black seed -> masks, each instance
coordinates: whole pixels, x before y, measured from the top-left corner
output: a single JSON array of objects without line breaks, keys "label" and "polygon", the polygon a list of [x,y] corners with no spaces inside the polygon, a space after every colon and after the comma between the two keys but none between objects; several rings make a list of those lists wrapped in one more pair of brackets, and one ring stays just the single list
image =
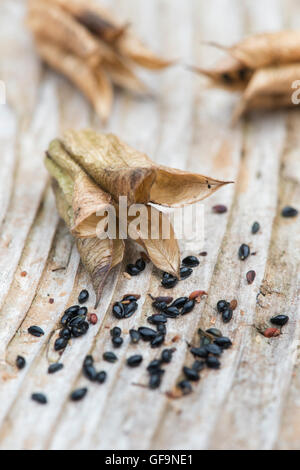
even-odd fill
[{"label": "black seed", "polygon": [[298,214],[298,210],[290,206],[287,206],[282,209],[281,215],[286,218],[296,217]]},{"label": "black seed", "polygon": [[221,364],[217,357],[213,356],[209,356],[206,360],[206,363],[207,367],[214,369],[218,369],[219,368]]},{"label": "black seed", "polygon": [[209,344],[211,345],[207,345],[206,348],[207,352],[214,355],[219,356],[221,355],[223,351],[222,350],[217,344]]},{"label": "black seed", "polygon": [[47,404],[47,399],[45,395],[41,393],[34,393],[31,395],[31,399],[34,401],[35,401],[40,404]]},{"label": "black seed", "polygon": [[176,308],[181,309],[185,303],[189,300],[188,297],[181,297],[179,298],[178,298],[173,302],[171,306],[174,307],[178,307]]},{"label": "black seed", "polygon": [[157,335],[151,342],[151,347],[153,348],[158,347],[164,342],[165,338],[165,336],[164,335],[160,333],[161,334],[157,334]]},{"label": "black seed", "polygon": [[64,367],[62,363],[55,363],[51,364],[48,368],[48,373],[51,374],[55,373],[59,371]]},{"label": "black seed", "polygon": [[107,373],[104,371],[100,371],[99,373],[98,371],[95,381],[101,384],[105,382],[107,378]]},{"label": "black seed", "polygon": [[140,272],[144,270],[146,266],[146,265],[145,261],[141,258],[137,260],[135,264],[135,265],[139,270]]},{"label": "black seed", "polygon": [[199,265],[200,262],[199,261],[197,257],[193,256],[189,256],[185,258],[184,258],[182,262],[183,265],[191,267],[195,267]]},{"label": "black seed", "polygon": [[189,381],[187,380],[182,380],[176,385],[180,388],[184,395],[190,394],[192,391],[192,387]]},{"label": "black seed", "polygon": [[94,360],[92,356],[93,355],[87,355],[84,360],[83,364],[83,368],[84,367],[92,366],[94,364]]},{"label": "black seed", "polygon": [[138,343],[141,337],[140,333],[136,330],[132,329],[130,329],[129,332],[131,340],[131,342],[135,344]]},{"label": "black seed", "polygon": [[207,347],[202,347],[196,348],[198,347],[192,347],[190,350],[190,351],[194,356],[203,358],[207,358],[208,356],[208,352],[206,348]]},{"label": "black seed", "polygon": [[137,302],[134,301],[124,307],[124,318],[130,318],[135,312],[138,308],[138,306]]},{"label": "black seed", "polygon": [[231,340],[227,337],[220,337],[215,339],[214,343],[223,349],[227,349],[231,347],[232,345],[232,344]]},{"label": "black seed", "polygon": [[86,334],[89,328],[89,324],[87,322],[83,322],[80,326],[73,326],[71,330],[72,332],[72,336],[77,337],[84,336],[82,335]]},{"label": "black seed", "polygon": [[44,335],[44,332],[40,327],[36,326],[32,326],[28,328],[28,333],[36,337],[40,337]]},{"label": "black seed", "polygon": [[88,311],[87,307],[82,307],[78,310],[77,315],[86,316]]},{"label": "black seed", "polygon": [[258,222],[254,222],[251,229],[252,234],[256,234],[260,229],[260,224]]},{"label": "black seed", "polygon": [[183,372],[187,379],[193,381],[198,381],[200,377],[199,376],[198,372],[194,369],[184,366],[183,368]]},{"label": "black seed", "polygon": [[181,279],[185,279],[189,277],[192,273],[193,272],[192,268],[186,267],[181,267],[180,270],[180,277]]},{"label": "black seed", "polygon": [[154,339],[156,337],[157,333],[156,331],[150,328],[146,327],[140,327],[138,330],[141,336],[144,341],[150,341]]},{"label": "black seed", "polygon": [[275,316],[270,319],[271,323],[277,325],[282,326],[286,324],[289,320],[289,317],[285,315],[279,315]]},{"label": "black seed", "polygon": [[85,289],[81,291],[78,297],[78,302],[81,304],[85,303],[88,299],[89,298],[89,294],[87,290],[85,290]]},{"label": "black seed", "polygon": [[222,300],[218,301],[217,305],[217,309],[219,313],[223,312],[225,310],[229,307],[229,303],[225,300]]},{"label": "black seed", "polygon": [[181,311],[181,315],[187,314],[188,313],[192,311],[195,305],[195,300],[188,300],[184,305]]},{"label": "black seed", "polygon": [[250,247],[248,245],[244,244],[242,244],[239,249],[238,254],[238,255],[241,260],[245,260],[250,254]]},{"label": "black seed", "polygon": [[66,309],[64,313],[67,314],[72,314],[77,313],[80,307],[79,305],[74,305],[72,306],[67,309]]},{"label": "black seed", "polygon": [[123,345],[123,338],[119,337],[114,337],[112,338],[112,342],[114,346],[114,347],[118,348],[121,347],[122,343]]},{"label": "black seed", "polygon": [[68,328],[64,328],[60,330],[59,335],[61,337],[68,340],[71,338],[71,330]]},{"label": "black seed", "polygon": [[115,327],[111,329],[110,332],[111,336],[113,337],[117,337],[121,336],[122,331],[121,328],[117,327]]},{"label": "black seed", "polygon": [[248,284],[252,284],[256,276],[256,272],[253,270],[251,270],[247,272],[246,277]]},{"label": "black seed", "polygon": [[131,301],[129,302],[136,301],[139,299],[134,295],[125,295],[122,300],[122,302],[127,301]]},{"label": "black seed", "polygon": [[91,381],[95,381],[97,376],[97,372],[93,365],[86,365],[84,366],[83,367],[83,373],[86,378]]},{"label": "black seed", "polygon": [[114,305],[112,310],[115,317],[119,319],[125,318],[124,317],[124,305],[120,302],[116,302]]},{"label": "black seed", "polygon": [[116,362],[118,358],[117,357],[113,352],[105,352],[103,355],[103,359],[108,362],[112,363]]},{"label": "black seed", "polygon": [[77,327],[82,325],[85,321],[85,316],[83,315],[79,315],[70,320],[68,324],[71,327],[77,326],[75,327]]},{"label": "black seed", "polygon": [[233,315],[233,311],[229,308],[228,308],[222,312],[222,319],[224,323],[227,323],[231,321]]},{"label": "black seed", "polygon": [[159,387],[161,383],[161,374],[159,373],[155,373],[151,374],[149,382],[149,388],[151,389],[155,389]]},{"label": "black seed", "polygon": [[195,360],[192,366],[192,369],[197,370],[195,371],[200,372],[204,369],[205,365],[205,361],[201,360]]},{"label": "black seed", "polygon": [[64,326],[68,326],[67,325],[72,317],[70,313],[66,313],[62,316],[61,320],[61,324]]},{"label": "black seed", "polygon": [[156,310],[161,311],[165,310],[167,307],[167,303],[164,301],[156,301],[152,303],[152,305]]},{"label": "black seed", "polygon": [[154,371],[155,373],[159,370],[162,363],[162,361],[158,359],[153,359],[149,364],[147,368],[148,371],[151,375]]},{"label": "black seed", "polygon": [[66,348],[67,344],[68,344],[68,340],[64,339],[66,338],[61,338],[56,339],[54,346],[55,351],[59,351]]},{"label": "black seed", "polygon": [[222,337],[222,333],[219,329],[215,328],[211,328],[206,330],[206,333],[213,335],[215,337]]},{"label": "black seed", "polygon": [[173,276],[172,276],[168,278],[163,278],[163,280],[161,282],[162,286],[167,289],[173,288],[177,283],[178,281],[178,279]]},{"label": "black seed", "polygon": [[161,333],[165,335],[166,335],[167,332],[166,325],[161,323],[157,325],[156,326],[157,332]]},{"label": "black seed", "polygon": [[132,276],[137,276],[140,272],[140,270],[133,264],[128,264],[126,268],[126,272]]},{"label": "black seed", "polygon": [[83,399],[87,393],[87,388],[80,388],[75,390],[71,393],[70,398],[73,401],[79,401]]},{"label": "black seed", "polygon": [[162,352],[161,357],[161,361],[164,363],[169,363],[171,362],[174,351],[174,349],[164,349]]},{"label": "black seed", "polygon": [[136,367],[140,365],[143,359],[144,358],[140,355],[133,355],[127,359],[127,365],[130,367]]},{"label": "black seed", "polygon": [[164,314],[169,318],[175,318],[179,316],[180,314],[179,308],[171,306],[169,307],[168,307],[164,310]]},{"label": "black seed", "polygon": [[167,319],[166,315],[162,313],[163,314],[156,314],[151,316],[147,318],[147,321],[152,324],[156,324],[167,323]]},{"label": "black seed", "polygon": [[19,355],[18,357],[17,355],[16,361],[16,365],[19,370],[23,369],[25,366],[26,365],[26,361],[24,357]]}]

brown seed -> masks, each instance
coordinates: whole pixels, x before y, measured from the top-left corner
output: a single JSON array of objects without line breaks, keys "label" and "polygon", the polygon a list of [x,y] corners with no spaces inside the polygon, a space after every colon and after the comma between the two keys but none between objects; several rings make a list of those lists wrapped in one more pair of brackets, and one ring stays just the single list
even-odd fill
[{"label": "brown seed", "polygon": [[89,313],[88,319],[90,323],[94,325],[97,324],[98,320],[98,318],[96,314],[94,313],[90,314]]},{"label": "brown seed", "polygon": [[54,303],[54,299],[52,298],[50,298],[49,301],[50,304],[53,304]]},{"label": "brown seed", "polygon": [[246,277],[248,284],[252,284],[256,276],[256,272],[253,270],[251,270],[247,272]]},{"label": "brown seed", "polygon": [[234,300],[231,300],[230,305],[230,309],[234,311],[236,308],[238,303],[236,299],[232,299]]},{"label": "brown seed", "polygon": [[228,208],[224,205],[218,204],[220,205],[216,205],[212,207],[213,212],[218,214],[222,214],[227,212]]},{"label": "brown seed", "polygon": [[201,253],[200,251],[199,256],[205,256],[203,257],[207,256],[208,253],[205,251],[202,252]]},{"label": "brown seed", "polygon": [[206,291],[200,290],[195,290],[197,291],[193,291],[189,296],[189,300],[197,299],[195,300],[198,302],[197,298],[198,299],[202,300],[201,299],[201,297],[205,295],[208,295]]},{"label": "brown seed", "polygon": [[22,276],[20,277],[26,277],[27,276],[27,272],[26,271],[22,271],[20,275]]},{"label": "brown seed", "polygon": [[179,341],[181,338],[181,336],[180,335],[176,335],[172,338],[171,342],[172,340],[172,343]]},{"label": "brown seed", "polygon": [[268,338],[275,337],[279,336],[281,334],[279,329],[275,328],[268,328],[264,330],[263,335]]}]

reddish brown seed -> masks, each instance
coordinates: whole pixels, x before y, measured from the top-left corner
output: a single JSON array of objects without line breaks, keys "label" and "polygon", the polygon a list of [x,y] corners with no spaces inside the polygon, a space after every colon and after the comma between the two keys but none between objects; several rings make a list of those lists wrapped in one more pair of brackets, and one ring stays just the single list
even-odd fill
[{"label": "reddish brown seed", "polygon": [[27,272],[26,271],[22,271],[20,275],[22,276],[20,277],[26,277],[27,276]]},{"label": "reddish brown seed", "polygon": [[54,303],[54,299],[52,298],[50,298],[49,301],[50,304],[53,304]]},{"label": "reddish brown seed", "polygon": [[168,305],[169,304],[173,301],[173,297],[169,296],[163,296],[153,297],[150,293],[149,295],[153,301],[160,303],[160,302],[164,302]]},{"label": "reddish brown seed", "polygon": [[251,270],[247,272],[246,277],[248,284],[252,284],[256,276],[256,272],[253,270]]},{"label": "reddish brown seed", "polygon": [[98,320],[98,318],[96,314],[94,313],[90,314],[89,313],[88,319],[90,323],[94,325],[97,324]]},{"label": "reddish brown seed", "polygon": [[230,309],[234,311],[236,308],[238,303],[236,299],[232,299],[234,300],[231,300],[230,305]]},{"label": "reddish brown seed", "polygon": [[206,291],[200,290],[195,290],[197,291],[193,291],[189,296],[189,300],[193,300],[199,298],[201,299],[202,296],[207,295],[208,295]]},{"label": "reddish brown seed", "polygon": [[179,341],[181,338],[181,336],[179,335],[177,335],[173,337],[171,341],[172,341],[172,343]]},{"label": "reddish brown seed", "polygon": [[224,205],[218,204],[220,205],[216,205],[212,207],[213,212],[218,214],[222,214],[227,212],[227,207]]},{"label": "reddish brown seed", "polygon": [[280,334],[280,330],[276,328],[271,328],[271,327],[264,330],[263,335],[268,338],[275,337],[279,336]]},{"label": "reddish brown seed", "polygon": [[205,251],[202,252],[201,253],[200,251],[199,256],[205,256],[203,257],[207,256],[208,253]]}]

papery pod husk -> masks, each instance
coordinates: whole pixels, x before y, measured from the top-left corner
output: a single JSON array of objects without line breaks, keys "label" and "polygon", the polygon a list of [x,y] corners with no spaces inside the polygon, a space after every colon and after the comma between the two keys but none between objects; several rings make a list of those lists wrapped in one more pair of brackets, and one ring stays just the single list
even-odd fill
[{"label": "papery pod husk", "polygon": [[186,204],[195,203],[209,196],[222,186],[228,183],[205,176],[171,168],[156,164],[144,154],[130,147],[113,134],[100,134],[91,130],[75,131],[70,130],[65,133],[61,141],[64,147],[71,156],[102,189],[112,195],[117,203],[119,196],[128,196],[128,204],[152,202],[156,204],[172,207],[181,207]]}]

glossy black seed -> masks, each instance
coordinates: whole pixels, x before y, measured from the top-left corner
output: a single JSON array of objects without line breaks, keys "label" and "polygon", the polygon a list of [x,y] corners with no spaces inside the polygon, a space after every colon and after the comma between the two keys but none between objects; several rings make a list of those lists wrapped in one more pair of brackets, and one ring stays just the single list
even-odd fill
[{"label": "glossy black seed", "polygon": [[140,274],[140,270],[133,264],[128,264],[126,268],[126,272],[132,276],[138,276],[136,275]]},{"label": "glossy black seed", "polygon": [[164,363],[169,363],[171,362],[174,351],[174,349],[164,349],[161,354],[161,361]]},{"label": "glossy black seed", "polygon": [[85,303],[88,300],[89,296],[89,292],[85,289],[81,291],[78,297],[78,302],[81,304]]},{"label": "glossy black seed", "polygon": [[161,282],[162,286],[167,289],[173,288],[177,283],[178,281],[178,279],[172,276],[168,278],[163,278],[163,280]]},{"label": "glossy black seed", "polygon": [[231,347],[232,345],[232,344],[231,340],[227,337],[218,337],[220,338],[216,338],[214,342],[215,344],[223,349],[227,349]]},{"label": "glossy black seed", "polygon": [[164,310],[164,314],[169,318],[175,318],[179,316],[180,315],[180,311],[177,307],[171,306],[169,307],[168,307]]},{"label": "glossy black seed", "polygon": [[68,344],[68,340],[64,339],[66,338],[61,338],[56,339],[54,346],[55,351],[59,351],[66,348],[67,344]]},{"label": "glossy black seed", "polygon": [[208,354],[206,347],[202,347],[196,348],[198,347],[192,347],[190,350],[190,351],[194,356],[203,358],[207,358]]},{"label": "glossy black seed", "polygon": [[211,344],[211,340],[210,338],[206,336],[202,336],[200,340],[200,347],[205,347],[210,344]]},{"label": "glossy black seed", "polygon": [[79,401],[83,399],[86,395],[88,390],[86,389],[88,388],[80,388],[75,390],[71,393],[70,398],[73,401]]},{"label": "glossy black seed", "polygon": [[72,334],[72,336],[76,337],[80,337],[86,334],[89,328],[89,324],[87,322],[83,322],[80,326],[74,326],[71,328]]},{"label": "glossy black seed", "polygon": [[173,275],[167,272],[163,272],[163,279],[169,279],[175,277]]},{"label": "glossy black seed", "polygon": [[171,307],[178,307],[176,308],[181,309],[185,303],[189,300],[188,297],[179,297],[181,298],[177,298],[172,304]]},{"label": "glossy black seed", "polygon": [[208,353],[218,356],[219,356],[223,353],[222,348],[221,348],[216,344],[211,344],[206,346],[206,351],[207,349]]},{"label": "glossy black seed", "polygon": [[67,309],[66,309],[64,313],[67,314],[72,314],[77,313],[80,307],[79,305],[74,305],[72,306]]},{"label": "glossy black seed", "polygon": [[36,337],[40,337],[44,335],[44,332],[40,327],[36,326],[32,326],[28,328],[28,333]]},{"label": "glossy black seed", "polygon": [[132,329],[130,329],[129,332],[131,340],[131,342],[135,344],[138,343],[141,337],[140,333],[136,330]]},{"label": "glossy black seed", "polygon": [[158,359],[153,359],[149,364],[147,368],[148,371],[151,375],[153,372],[157,372],[159,370],[162,363],[162,361]]},{"label": "glossy black seed", "polygon": [[120,302],[116,302],[118,303],[115,303],[112,310],[114,315],[116,318],[120,319],[124,318],[124,305]]},{"label": "glossy black seed", "polygon": [[108,362],[112,363],[116,362],[118,358],[117,357],[113,352],[105,352],[103,355],[103,359]]},{"label": "glossy black seed", "polygon": [[71,330],[68,328],[64,328],[60,330],[59,335],[61,337],[68,340],[71,338]]},{"label": "glossy black seed", "polygon": [[117,337],[121,336],[122,331],[121,328],[117,327],[115,327],[111,329],[110,332],[111,336],[113,337]]},{"label": "glossy black seed", "polygon": [[26,361],[24,357],[19,355],[18,355],[16,359],[16,365],[19,370],[23,369],[25,366],[26,365]]},{"label": "glossy black seed", "polygon": [[107,373],[105,371],[101,371],[97,373],[95,381],[101,384],[105,382],[107,378]]},{"label": "glossy black seed", "polygon": [[224,323],[227,323],[231,321],[233,315],[233,311],[229,308],[228,308],[222,312],[222,319]]},{"label": "glossy black seed", "polygon": [[156,310],[161,311],[165,310],[167,307],[167,303],[164,301],[156,301],[152,303],[152,305]]},{"label": "glossy black seed", "polygon": [[271,323],[277,325],[282,326],[286,324],[289,320],[289,317],[285,315],[279,315],[275,316],[270,319]]},{"label": "glossy black seed", "polygon": [[181,390],[184,395],[190,394],[192,391],[192,387],[189,381],[187,380],[181,380],[177,385]]},{"label": "glossy black seed", "polygon": [[140,365],[143,359],[144,358],[140,355],[132,355],[134,356],[130,356],[127,360],[127,365],[130,367],[136,367]]},{"label": "glossy black seed", "polygon": [[157,332],[161,333],[165,335],[166,335],[167,332],[166,325],[161,323],[157,325],[156,326]]},{"label": "glossy black seed", "polygon": [[238,254],[238,255],[241,260],[245,260],[250,254],[250,247],[248,245],[244,244],[242,244],[239,249]]},{"label": "glossy black seed", "polygon": [[281,215],[286,218],[296,217],[298,214],[298,210],[290,206],[287,206],[282,209]]},{"label": "glossy black seed", "polygon": [[192,369],[197,370],[195,371],[200,372],[204,369],[205,365],[205,361],[203,360],[195,360],[192,366]]},{"label": "glossy black seed", "polygon": [[187,379],[191,381],[198,381],[200,377],[199,376],[198,372],[194,369],[184,366],[183,368],[183,372]]},{"label": "glossy black seed", "polygon": [[140,272],[144,270],[146,266],[146,265],[145,261],[141,258],[137,260],[135,264],[135,265],[139,270]]},{"label": "glossy black seed", "polygon": [[83,368],[84,367],[92,366],[94,364],[94,360],[92,356],[93,355],[87,355],[84,360],[83,364]]},{"label": "glossy black seed", "polygon": [[144,341],[150,341],[154,339],[156,337],[157,333],[156,331],[150,328],[146,327],[140,327],[138,330],[141,336]]},{"label": "glossy black seed", "polygon": [[155,373],[151,374],[149,382],[149,388],[152,389],[156,389],[160,386],[161,382],[161,374],[159,373]]},{"label": "glossy black seed", "polygon": [[167,319],[166,315],[162,313],[163,314],[156,314],[151,316],[147,318],[147,321],[152,324],[156,324],[167,323]]},{"label": "glossy black seed", "polygon": [[64,367],[62,363],[55,363],[51,364],[48,368],[48,373],[51,374],[55,373],[59,371]]},{"label": "glossy black seed", "polygon": [[217,309],[219,313],[221,313],[229,307],[229,303],[225,300],[219,300],[217,304]]},{"label": "glossy black seed", "polygon": [[112,338],[112,342],[114,346],[114,347],[118,348],[121,347],[122,343],[123,345],[123,338],[119,337],[114,337]]},{"label": "glossy black seed", "polygon": [[131,295],[131,294],[129,295],[125,295],[122,300],[122,302],[127,301],[131,301],[129,302],[136,301],[138,300],[136,296],[135,295]]},{"label": "glossy black seed", "polygon": [[61,320],[61,324],[64,326],[68,326],[67,325],[72,317],[70,313],[66,313],[62,316]]},{"label": "glossy black seed", "polygon": [[78,310],[77,315],[86,316],[88,311],[87,307],[82,307]]},{"label": "glossy black seed", "polygon": [[209,356],[206,360],[206,363],[207,367],[214,369],[218,369],[219,368],[221,364],[217,357],[213,356]]},{"label": "glossy black seed", "polygon": [[85,316],[83,315],[79,315],[77,316],[76,316],[72,319],[69,321],[68,325],[71,327],[77,326],[81,326],[85,321]]},{"label": "glossy black seed", "polygon": [[192,268],[186,267],[181,267],[180,270],[180,277],[181,279],[185,279],[189,277],[192,273],[193,272]]},{"label": "glossy black seed", "polygon": [[91,381],[95,381],[97,376],[97,372],[94,366],[92,365],[85,365],[83,368],[83,373],[86,378]]},{"label": "glossy black seed", "polygon": [[153,348],[161,346],[161,343],[162,345],[165,339],[165,335],[160,333],[151,341],[151,347]]},{"label": "glossy black seed", "polygon": [[182,264],[189,267],[194,267],[198,266],[200,262],[199,261],[197,257],[193,256],[188,256],[182,260]]},{"label": "glossy black seed", "polygon": [[181,311],[181,315],[187,314],[188,313],[192,311],[195,305],[195,300],[188,300],[184,305]]},{"label": "glossy black seed", "polygon": [[36,402],[40,404],[47,404],[47,399],[45,395],[41,393],[34,393],[31,395],[31,399]]},{"label": "glossy black seed", "polygon": [[215,328],[210,328],[206,330],[206,333],[213,335],[215,337],[222,337],[222,333],[219,329]]},{"label": "glossy black seed", "polygon": [[251,229],[252,234],[256,234],[260,229],[260,224],[258,222],[254,222]]},{"label": "glossy black seed", "polygon": [[138,308],[138,306],[137,302],[134,301],[132,302],[129,303],[131,304],[125,305],[124,310],[124,318],[129,318],[135,313]]}]

